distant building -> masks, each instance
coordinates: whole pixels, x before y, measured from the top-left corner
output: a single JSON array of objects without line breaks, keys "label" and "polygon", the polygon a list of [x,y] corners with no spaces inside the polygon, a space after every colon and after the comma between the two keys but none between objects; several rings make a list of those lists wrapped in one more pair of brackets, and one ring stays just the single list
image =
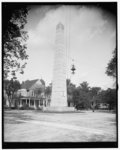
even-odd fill
[{"label": "distant building", "polygon": [[109,109],[109,104],[105,103],[100,103],[98,107],[100,108],[98,109]]},{"label": "distant building", "polygon": [[[44,97],[44,93],[45,85],[43,81],[39,79],[35,79],[37,80],[28,80],[24,82],[22,82],[21,88],[22,89],[18,90],[18,94],[24,97],[40,97],[42,94]],[[40,93],[39,89],[40,90],[42,91]],[[35,92],[38,90],[39,92]]]},{"label": "distant building", "polygon": [[20,107],[26,106],[30,107],[34,107],[35,109],[39,108],[44,105],[45,99],[44,101],[45,97],[45,83],[42,79],[40,80],[41,79],[38,79],[34,80],[28,80],[24,82],[22,82],[21,88],[22,89],[18,90],[17,94],[21,97],[18,105]]}]

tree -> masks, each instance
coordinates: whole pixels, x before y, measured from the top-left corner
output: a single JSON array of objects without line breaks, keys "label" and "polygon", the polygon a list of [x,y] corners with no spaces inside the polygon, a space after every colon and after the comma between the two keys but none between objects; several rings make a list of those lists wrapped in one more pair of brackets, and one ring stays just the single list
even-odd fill
[{"label": "tree", "polygon": [[117,95],[116,96],[116,91],[117,90],[108,88],[105,92],[104,90],[103,101],[103,102],[109,104],[109,110],[114,109],[116,105]]},{"label": "tree", "polygon": [[39,87],[40,88],[36,87],[34,90],[34,95],[35,93],[36,97],[40,97],[42,92],[43,92],[43,88]]},{"label": "tree", "polygon": [[88,92],[90,87],[88,86],[89,84],[85,81],[80,84],[80,89],[81,89],[86,92]]},{"label": "tree", "polygon": [[113,52],[113,57],[108,64],[106,71],[106,73],[107,75],[112,77],[115,78],[116,78],[116,64],[117,58],[116,51],[116,47],[115,50]]},{"label": "tree", "polygon": [[11,80],[4,80],[4,89],[8,97],[9,106],[10,108],[13,101],[13,97],[14,99],[15,94],[18,90],[18,88],[19,90],[21,86],[18,80],[15,80],[15,82],[12,78]]},{"label": "tree", "polygon": [[45,88],[45,98],[46,96],[45,102],[45,106],[50,106],[51,96],[52,88],[51,84]]},{"label": "tree", "polygon": [[96,96],[101,90],[101,88],[99,87],[92,87],[91,89],[90,87],[90,91],[92,95],[92,96]]},{"label": "tree", "polygon": [[67,97],[68,105],[69,107],[71,102],[73,106],[74,103],[73,96],[73,93],[75,89],[75,85],[73,83],[72,84],[70,79],[69,79],[66,80],[67,86]]},{"label": "tree", "polygon": [[41,97],[42,95],[41,94],[45,92],[45,81],[42,79],[40,79],[40,80],[42,84],[41,85],[37,85],[37,83],[34,87],[34,92],[36,96],[37,97]]},{"label": "tree", "polygon": [[88,109],[90,106],[89,92],[90,88],[88,83],[85,81],[84,82],[80,84],[80,86],[75,89],[73,95],[74,102],[75,106],[78,110],[80,108],[84,109]]},{"label": "tree", "polygon": [[116,89],[107,88],[109,89],[105,90],[101,90],[98,95],[97,97],[98,103],[101,103],[105,105],[109,105],[109,110],[114,109],[115,109],[116,105],[117,97]]},{"label": "tree", "polygon": [[92,110],[94,111],[95,107],[97,107],[99,102],[98,98],[99,92],[100,94],[101,88],[99,87],[92,87],[91,89],[90,87],[89,96]]},{"label": "tree", "polygon": [[75,88],[75,86],[72,82],[71,84],[71,80],[69,79],[66,80],[67,84],[67,94],[71,95],[73,92]]},{"label": "tree", "polygon": [[3,24],[2,28],[3,40],[2,38],[3,44],[3,53],[4,71],[4,78],[7,78],[10,73],[15,76],[16,72],[19,71],[21,72],[19,73],[24,73],[23,70],[25,68],[26,64],[26,62],[22,61],[28,59],[28,55],[26,53],[26,48],[27,48],[25,43],[28,37],[27,32],[23,30],[25,25],[27,22],[27,17],[28,11],[27,6],[19,3],[18,4],[14,3],[3,3],[2,6],[2,14],[3,12],[2,24]]},{"label": "tree", "polygon": [[46,96],[51,95],[52,90],[51,86],[47,86],[45,89],[45,95],[48,95]]}]

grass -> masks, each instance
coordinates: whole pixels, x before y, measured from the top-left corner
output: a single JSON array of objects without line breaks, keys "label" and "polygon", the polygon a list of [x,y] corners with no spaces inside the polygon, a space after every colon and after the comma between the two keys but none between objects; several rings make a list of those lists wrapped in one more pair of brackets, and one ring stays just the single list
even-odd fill
[{"label": "grass", "polygon": [[40,111],[34,110],[8,110],[4,112],[4,136],[5,141],[10,142],[21,142],[19,141],[26,142],[57,142],[55,141],[60,142],[64,141],[69,142],[86,142],[93,141],[91,142],[102,141],[116,141],[116,115],[112,113],[100,112],[85,111],[74,113],[50,113],[46,112],[44,113]]}]

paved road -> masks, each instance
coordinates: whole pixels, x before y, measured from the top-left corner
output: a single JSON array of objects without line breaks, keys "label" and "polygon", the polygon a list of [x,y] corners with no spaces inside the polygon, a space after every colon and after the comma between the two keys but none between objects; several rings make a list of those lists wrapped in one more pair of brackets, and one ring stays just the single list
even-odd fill
[{"label": "paved road", "polygon": [[91,142],[98,141],[115,141],[116,139],[116,125],[115,114],[110,113],[94,112],[89,111],[77,113],[42,113],[38,111],[13,110],[9,110],[11,111],[5,111],[4,120],[5,137],[5,141],[14,141],[31,142],[29,141],[36,142],[54,142],[58,141],[63,142],[63,141],[70,142],[82,142],[93,141]]}]

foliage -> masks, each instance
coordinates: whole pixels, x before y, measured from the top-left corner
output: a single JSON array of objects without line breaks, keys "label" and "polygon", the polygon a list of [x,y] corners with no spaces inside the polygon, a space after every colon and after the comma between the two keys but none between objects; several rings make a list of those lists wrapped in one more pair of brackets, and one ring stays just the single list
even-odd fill
[{"label": "foliage", "polygon": [[115,78],[116,78],[116,64],[117,58],[116,51],[116,47],[115,50],[113,52],[113,57],[108,64],[106,71],[106,73],[107,75],[112,77]]},{"label": "foliage", "polygon": [[70,79],[67,79],[66,83],[67,81],[67,94],[71,95],[71,93],[72,95],[75,88],[75,85],[72,83],[71,83]]},{"label": "foliage", "polygon": [[89,87],[89,85],[86,81],[81,83],[80,86],[76,87],[74,86],[76,85],[72,84],[70,80],[67,80],[67,86],[68,102],[68,106],[70,101],[71,102],[72,102],[75,108],[76,106],[76,109],[87,109],[92,108],[94,112],[95,107],[96,108],[99,108],[99,104],[109,104],[109,109],[114,109],[116,105],[116,91],[115,89],[111,89],[103,90],[99,87]]},{"label": "foliage", "polygon": [[69,79],[66,80],[67,86],[67,96],[68,106],[70,106],[70,103],[74,104],[73,95],[73,93],[75,89],[75,85],[71,83],[71,80]]},{"label": "foliage", "polygon": [[18,91],[19,88],[20,90],[20,84],[18,80],[15,80],[15,82],[12,78],[11,80],[4,80],[4,88],[8,96],[9,95],[12,93],[14,93]]},{"label": "foliage", "polygon": [[109,104],[109,109],[114,109],[116,105],[117,98],[116,89],[111,89],[109,88],[106,90],[101,91],[100,95],[99,95],[102,103],[106,103]]},{"label": "foliage", "polygon": [[81,88],[84,92],[88,92],[90,87],[88,86],[89,84],[85,81],[80,84],[80,90]]},{"label": "foliage", "polygon": [[42,79],[40,80],[42,84],[41,86],[36,85],[36,87],[34,89],[34,93],[36,96],[37,97],[42,97],[42,95],[41,94],[45,92],[45,81]]},{"label": "foliage", "polygon": [[90,88],[88,83],[86,81],[82,82],[78,88],[79,92],[79,101],[77,103],[82,105],[82,107],[87,109],[91,106],[90,105],[89,92]]},{"label": "foliage", "polygon": [[45,95],[47,96],[51,95],[52,89],[52,87],[51,86],[47,86],[45,89]]},{"label": "foliage", "polygon": [[89,94],[88,96],[89,92],[89,87],[87,82],[84,82],[80,84],[81,85],[76,88],[74,86],[73,94],[72,92],[72,97],[74,104],[75,107],[79,106],[80,104],[81,108],[88,108],[89,106]]},{"label": "foliage", "polygon": [[12,80],[4,80],[4,87],[5,93],[6,93],[8,97],[9,105],[11,106],[12,101],[14,97],[15,95],[16,97],[15,93],[19,90],[17,89],[20,89],[21,85],[20,85],[19,81],[11,79]]},{"label": "foliage", "polygon": [[34,93],[36,97],[40,97],[42,92],[43,92],[43,88],[35,88],[34,91]]},{"label": "foliage", "polygon": [[101,88],[99,87],[94,87],[90,88],[90,91],[93,96],[97,95],[101,90]]},{"label": "foliage", "polygon": [[99,87],[92,87],[91,89],[90,87],[89,95],[91,102],[96,103],[98,103],[98,96],[101,90],[101,88]]},{"label": "foliage", "polygon": [[52,84],[48,84],[50,85],[46,87],[45,90],[45,98],[46,98],[44,102],[45,106],[50,106],[51,98],[52,88]]},{"label": "foliage", "polygon": [[[26,5],[10,3],[3,3],[2,6],[2,11],[3,15],[2,22],[3,24],[2,28],[3,40],[3,52],[4,70],[4,78],[7,78],[10,73],[14,76],[17,71],[20,71],[20,73],[23,73],[23,69],[25,68],[26,62],[22,61],[28,59],[28,55],[26,53],[26,48],[27,48],[25,43],[28,37],[27,32],[23,30],[25,25],[27,22],[27,18],[28,10]],[[6,12],[7,10],[7,14]]]}]

